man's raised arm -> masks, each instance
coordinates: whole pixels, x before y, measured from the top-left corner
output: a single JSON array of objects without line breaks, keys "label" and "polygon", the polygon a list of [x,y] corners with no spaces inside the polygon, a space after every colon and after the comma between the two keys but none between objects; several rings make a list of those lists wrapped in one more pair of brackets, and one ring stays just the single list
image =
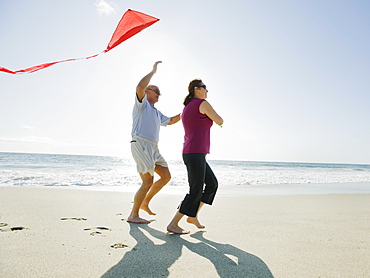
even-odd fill
[{"label": "man's raised arm", "polygon": [[153,67],[152,71],[141,79],[136,88],[136,94],[138,98],[139,101],[141,102],[145,95],[145,90],[149,84],[150,81],[153,75],[156,73],[158,64],[163,62],[159,61],[157,61],[153,66]]}]

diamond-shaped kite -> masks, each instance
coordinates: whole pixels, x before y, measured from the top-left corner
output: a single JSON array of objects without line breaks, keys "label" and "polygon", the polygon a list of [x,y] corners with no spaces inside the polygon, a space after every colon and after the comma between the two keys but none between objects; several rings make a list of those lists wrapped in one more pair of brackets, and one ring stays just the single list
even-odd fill
[{"label": "diamond-shaped kite", "polygon": [[100,53],[95,55],[83,58],[72,59],[68,59],[54,62],[46,63],[28,68],[20,70],[14,71],[1,67],[0,66],[0,71],[12,74],[27,73],[31,73],[51,66],[59,63],[84,59],[88,59],[93,58],[101,54],[109,51],[123,42],[141,31],[146,28],[159,21],[159,19],[145,14],[140,12],[128,9],[122,17],[109,43],[106,49]]}]

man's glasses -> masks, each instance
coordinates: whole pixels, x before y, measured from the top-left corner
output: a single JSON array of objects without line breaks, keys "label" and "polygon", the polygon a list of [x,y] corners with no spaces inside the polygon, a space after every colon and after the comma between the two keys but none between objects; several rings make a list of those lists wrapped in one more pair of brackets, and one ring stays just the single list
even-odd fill
[{"label": "man's glasses", "polygon": [[147,90],[151,90],[155,92],[156,94],[161,95],[160,90],[159,89],[153,90],[154,89],[149,89]]},{"label": "man's glasses", "polygon": [[206,85],[202,85],[200,86],[196,86],[200,88],[200,87],[204,87],[202,88],[206,89]]}]

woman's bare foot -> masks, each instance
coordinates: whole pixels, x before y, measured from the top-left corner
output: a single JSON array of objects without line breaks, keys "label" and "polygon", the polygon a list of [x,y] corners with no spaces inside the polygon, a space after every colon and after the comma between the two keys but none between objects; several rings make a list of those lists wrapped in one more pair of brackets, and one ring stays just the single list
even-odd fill
[{"label": "woman's bare foot", "polygon": [[178,226],[172,226],[168,225],[167,227],[167,231],[170,233],[179,234],[189,234],[190,232],[191,231],[187,231]]},{"label": "woman's bare foot", "polygon": [[142,204],[140,208],[141,209],[148,213],[150,215],[156,215],[156,213],[152,212],[148,205],[146,205]]},{"label": "woman's bare foot", "polygon": [[139,217],[140,216],[134,217],[130,217],[132,216],[128,217],[127,222],[138,224],[148,224],[151,222],[147,220]]},{"label": "woman's bare foot", "polygon": [[200,229],[204,229],[205,227],[204,225],[200,224],[199,220],[195,217],[188,217],[187,220],[187,222],[196,226],[196,227]]}]

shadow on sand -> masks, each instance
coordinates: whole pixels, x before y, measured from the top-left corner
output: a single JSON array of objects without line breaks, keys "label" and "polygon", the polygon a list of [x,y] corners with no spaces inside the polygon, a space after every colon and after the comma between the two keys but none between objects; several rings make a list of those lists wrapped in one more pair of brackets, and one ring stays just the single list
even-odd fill
[{"label": "shadow on sand", "polygon": [[[198,232],[189,236],[200,241],[195,243],[184,239],[190,235],[182,236],[172,235],[156,230],[146,225],[130,224],[130,235],[136,240],[137,244],[129,251],[124,256],[121,261],[110,269],[102,276],[103,278],[114,277],[168,277],[170,268],[181,256],[183,247],[185,247],[194,253],[207,259],[214,265],[219,277],[234,277],[273,278],[273,276],[265,263],[259,258],[233,246],[228,244],[223,244],[212,241],[203,237],[204,232]],[[198,271],[198,273],[191,277],[207,277],[207,273],[203,273]],[[164,243],[155,245],[148,235]],[[193,266],[189,264],[189,269]]]}]

